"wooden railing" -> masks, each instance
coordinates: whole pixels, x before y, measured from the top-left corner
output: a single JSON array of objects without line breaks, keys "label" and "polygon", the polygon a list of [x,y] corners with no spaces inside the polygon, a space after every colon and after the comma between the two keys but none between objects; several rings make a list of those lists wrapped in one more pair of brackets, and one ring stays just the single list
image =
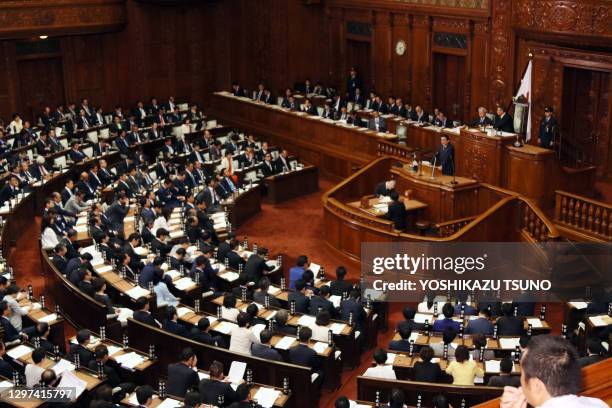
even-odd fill
[{"label": "wooden railing", "polygon": [[558,240],[560,236],[555,226],[541,210],[530,200],[519,195],[520,205],[520,218],[521,232],[527,236],[528,240],[531,240],[535,242],[545,242]]},{"label": "wooden railing", "polygon": [[384,141],[378,141],[378,156],[389,156],[406,160],[411,160],[414,153],[418,151],[418,149],[412,148],[407,146],[403,146],[396,143]]},{"label": "wooden railing", "polygon": [[476,216],[470,216],[472,217],[467,217],[436,224],[434,226],[438,236],[441,237],[447,237],[452,235],[477,218]]},{"label": "wooden railing", "polygon": [[563,191],[556,191],[556,205],[554,218],[554,222],[559,225],[563,232],[568,232],[570,238],[582,241],[612,241],[612,205]]}]

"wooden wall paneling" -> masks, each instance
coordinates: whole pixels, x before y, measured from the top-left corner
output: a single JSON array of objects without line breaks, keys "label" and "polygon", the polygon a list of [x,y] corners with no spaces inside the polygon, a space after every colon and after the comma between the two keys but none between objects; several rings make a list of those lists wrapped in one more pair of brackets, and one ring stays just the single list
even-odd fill
[{"label": "wooden wall paneling", "polygon": [[508,106],[513,90],[513,77],[512,73],[514,49],[514,35],[512,31],[512,0],[491,0],[492,4],[492,21],[491,44],[492,48],[490,69],[488,73],[489,79],[489,105],[493,107],[500,102]]},{"label": "wooden wall paneling", "polygon": [[411,54],[412,58],[412,82],[414,85],[412,91],[412,101],[423,106],[425,110],[431,111],[432,103],[431,52],[431,21],[430,17],[423,15],[414,15],[412,22],[412,50]]},{"label": "wooden wall paneling", "polygon": [[374,11],[372,21],[373,29],[373,39],[371,48],[372,56],[372,66],[370,83],[363,83],[367,90],[374,89],[386,95],[390,94],[393,90],[392,85],[392,57],[395,53],[392,41],[392,15],[386,11]]},{"label": "wooden wall paneling", "polygon": [[479,21],[472,22],[471,33],[471,37],[468,61],[469,67],[470,86],[466,88],[466,108],[469,108],[466,119],[476,117],[478,108],[481,106],[487,107],[490,111],[494,107],[490,105],[487,97],[488,91],[487,72],[489,72],[490,47],[489,22],[485,20]]},{"label": "wooden wall paneling", "polygon": [[[411,45],[412,41],[411,31],[410,27],[411,23],[409,15],[402,13],[392,13],[392,34],[391,45],[392,65],[391,88],[389,93],[395,93],[402,96],[405,101],[411,101],[412,95],[412,84],[410,72],[411,66],[412,49]],[[398,55],[395,51],[396,44],[402,39],[406,44],[406,50],[403,56]],[[384,98],[385,95],[380,95]]]}]

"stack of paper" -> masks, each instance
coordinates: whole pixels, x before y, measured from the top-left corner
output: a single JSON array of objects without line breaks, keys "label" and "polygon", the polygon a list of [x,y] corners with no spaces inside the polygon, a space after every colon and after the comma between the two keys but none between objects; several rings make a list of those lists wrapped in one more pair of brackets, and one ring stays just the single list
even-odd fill
[{"label": "stack of paper", "polygon": [[235,324],[230,322],[224,321],[223,321],[216,326],[215,326],[214,330],[221,333],[226,334],[230,334],[232,330],[236,327],[239,327]]},{"label": "stack of paper", "polygon": [[258,404],[264,408],[269,408],[274,406],[275,402],[280,395],[280,391],[276,390],[272,388],[264,387],[260,387],[256,393],[254,399]]},{"label": "stack of paper", "polygon": [[337,308],[340,307],[340,302],[341,304],[342,297],[338,295],[331,295],[329,299],[332,303],[336,309]]},{"label": "stack of paper", "polygon": [[274,296],[282,292],[281,289],[275,286],[270,286],[268,290],[268,294]]},{"label": "stack of paper", "polygon": [[277,311],[275,310],[268,314],[265,318],[266,320],[270,320],[274,318],[276,315]]},{"label": "stack of paper", "polygon": [[330,328],[335,335],[341,334],[347,325],[342,323],[333,323],[330,327]]},{"label": "stack of paper", "polygon": [[293,345],[296,340],[295,338],[289,336],[285,336],[279,341],[278,341],[274,347],[281,350],[287,350]]},{"label": "stack of paper", "polygon": [[543,327],[541,320],[538,318],[527,318],[527,323],[532,325],[533,328],[539,328]]},{"label": "stack of paper", "polygon": [[428,320],[430,324],[432,323],[433,319],[433,315],[424,314],[420,313],[416,313],[414,319],[413,319],[415,323],[425,323],[426,320]]},{"label": "stack of paper", "polygon": [[71,371],[75,370],[76,367],[69,361],[65,359],[61,359],[60,361],[55,364],[52,368],[58,377],[59,376],[63,373],[67,371]]},{"label": "stack of paper", "polygon": [[570,305],[579,310],[585,309],[588,307],[588,303],[581,301],[573,301],[568,303],[570,304]]},{"label": "stack of paper", "polygon": [[315,324],[316,322],[316,318],[312,316],[306,315],[302,315],[298,320],[298,324],[304,326],[311,326]]},{"label": "stack of paper", "polygon": [[245,362],[236,361],[232,361],[228,374],[226,379],[232,383],[240,383],[244,376],[247,366]]},{"label": "stack of paper", "polygon": [[176,309],[178,317],[180,318],[185,315],[193,311],[187,307],[179,307]]},{"label": "stack of paper", "polygon": [[221,276],[221,277],[229,282],[233,282],[237,280],[239,278],[239,274],[235,272],[229,271],[225,273]]},{"label": "stack of paper", "polygon": [[518,346],[520,346],[520,338],[516,338],[512,337],[514,338],[500,338],[499,341],[500,347],[503,349],[514,349]]},{"label": "stack of paper", "polygon": [[76,401],[77,398],[85,391],[87,384],[86,382],[80,379],[71,371],[65,371],[61,377],[60,383],[58,385],[57,389],[72,389],[76,391],[71,396],[71,401]]},{"label": "stack of paper", "polygon": [[128,352],[130,353],[123,354],[115,357],[115,360],[121,365],[129,369],[132,369],[145,361],[145,358],[135,352]]},{"label": "stack of paper", "polygon": [[177,400],[170,398],[166,398],[159,404],[158,404],[156,408],[178,408],[183,406],[183,403]]},{"label": "stack of paper", "polygon": [[211,376],[207,373],[202,372],[198,371],[198,376],[200,380],[205,379],[209,379],[210,377]]},{"label": "stack of paper", "polygon": [[0,384],[0,390],[2,390],[9,389],[13,387],[13,384],[11,382],[7,381],[1,381]]},{"label": "stack of paper", "polygon": [[133,299],[137,299],[144,296],[145,297],[149,295],[150,293],[149,291],[138,286],[136,286],[126,292],[127,295],[129,296]]},{"label": "stack of paper", "polygon": [[323,342],[316,342],[313,346],[312,348],[319,354],[323,354],[326,350],[328,346],[329,345]]},{"label": "stack of paper", "polygon": [[397,354],[392,353],[388,353],[387,356],[386,364],[389,365],[393,365],[394,362],[397,355]]},{"label": "stack of paper", "polygon": [[311,262],[309,266],[309,268],[313,273],[316,276],[320,270],[321,266],[313,262]]},{"label": "stack of paper", "polygon": [[185,290],[195,284],[195,283],[191,278],[187,277],[184,277],[174,282],[175,287],[179,290]]},{"label": "stack of paper", "polygon": [[112,266],[110,265],[101,264],[101,265],[94,266],[94,270],[99,274],[104,274],[104,273],[112,271]]},{"label": "stack of paper", "polygon": [[112,345],[107,345],[107,349],[110,357],[122,350],[122,348],[111,344]]},{"label": "stack of paper", "polygon": [[485,372],[490,373],[499,373],[500,371],[500,360],[487,360],[489,361],[485,361]]},{"label": "stack of paper", "polygon": [[120,310],[119,314],[117,318],[118,321],[123,323],[127,323],[127,319],[133,317],[133,310],[132,310],[128,308],[120,308]]},{"label": "stack of paper", "polygon": [[256,337],[259,338],[260,336],[261,330],[262,332],[265,328],[266,330],[266,325],[262,324],[257,324],[253,326],[252,325],[251,330]]},{"label": "stack of paper", "polygon": [[33,348],[30,347],[25,345],[19,345],[7,351],[7,354],[13,359],[18,359],[32,352]]}]

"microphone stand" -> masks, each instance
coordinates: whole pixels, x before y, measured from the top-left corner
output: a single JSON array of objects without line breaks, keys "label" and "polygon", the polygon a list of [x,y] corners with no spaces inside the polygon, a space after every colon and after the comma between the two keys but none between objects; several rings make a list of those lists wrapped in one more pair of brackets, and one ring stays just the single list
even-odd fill
[{"label": "microphone stand", "polygon": [[430,178],[431,180],[435,179],[435,172],[437,156],[435,154],[434,159],[432,170],[432,173]]},{"label": "microphone stand", "polygon": [[456,181],[455,174],[455,169],[454,156],[454,152],[453,154],[449,156],[451,160],[452,170],[452,180],[448,183],[451,185],[456,185],[459,183]]}]

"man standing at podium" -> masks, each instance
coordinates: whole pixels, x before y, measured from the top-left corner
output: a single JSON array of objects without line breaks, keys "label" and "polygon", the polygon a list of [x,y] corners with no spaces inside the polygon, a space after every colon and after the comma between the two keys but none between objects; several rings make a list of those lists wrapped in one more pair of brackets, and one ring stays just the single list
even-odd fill
[{"label": "man standing at podium", "polygon": [[442,166],[442,175],[453,175],[455,170],[454,159],[454,146],[450,143],[449,136],[445,134],[441,136],[441,145],[435,155],[434,160],[437,164]]},{"label": "man standing at podium", "polygon": [[544,111],[545,113],[540,123],[539,136],[539,141],[540,147],[545,148],[549,148],[553,147],[554,133],[557,126],[557,121],[553,114],[553,109],[551,106],[547,106]]}]

